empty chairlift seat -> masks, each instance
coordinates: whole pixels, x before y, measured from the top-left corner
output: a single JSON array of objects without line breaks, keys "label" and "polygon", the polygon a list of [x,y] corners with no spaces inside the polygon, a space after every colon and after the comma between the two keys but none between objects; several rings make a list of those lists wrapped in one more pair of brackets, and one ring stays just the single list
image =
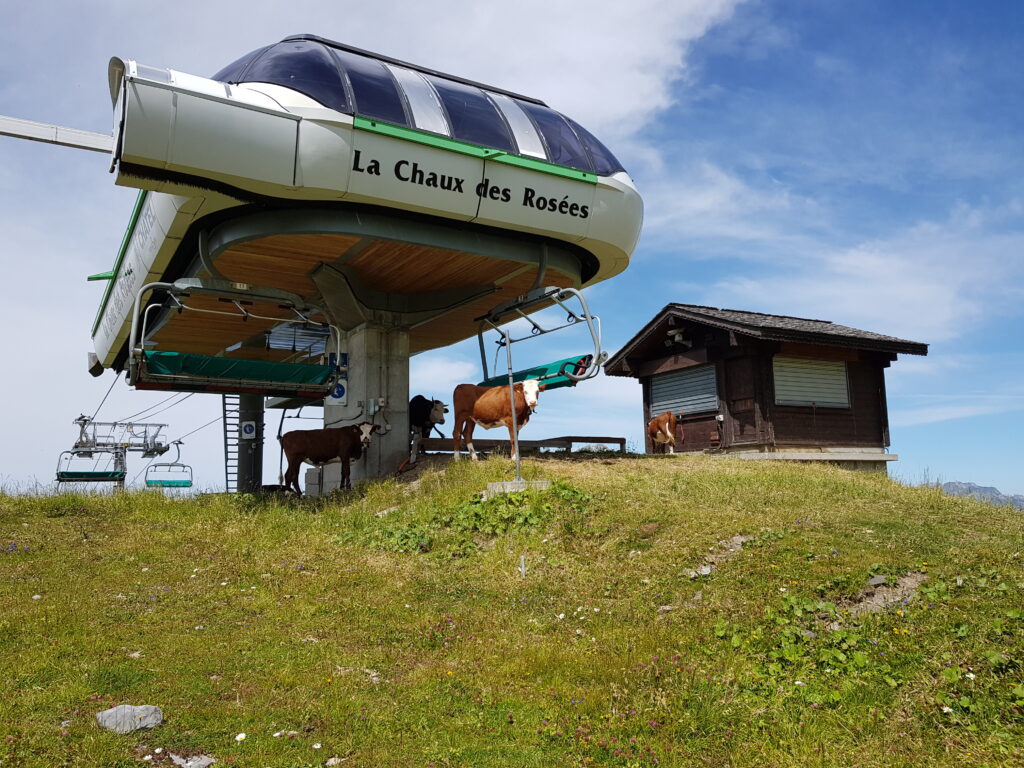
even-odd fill
[{"label": "empty chairlift seat", "polygon": [[[586,354],[568,358],[514,372],[512,378],[516,383],[530,379],[536,379],[548,390],[575,385],[578,381],[566,374],[580,376],[589,368],[594,358],[592,354]],[[503,386],[508,385],[508,374],[501,374],[483,380],[478,385],[490,387]]]}]

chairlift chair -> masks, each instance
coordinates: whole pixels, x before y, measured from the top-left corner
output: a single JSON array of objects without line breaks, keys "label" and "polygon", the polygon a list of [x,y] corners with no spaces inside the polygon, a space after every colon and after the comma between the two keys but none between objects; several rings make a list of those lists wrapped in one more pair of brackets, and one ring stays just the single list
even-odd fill
[{"label": "chairlift chair", "polygon": [[174,462],[165,462],[152,464],[147,468],[145,476],[145,485],[150,488],[189,488],[193,486],[192,468],[180,461],[180,439],[171,443],[176,447],[177,454]]}]

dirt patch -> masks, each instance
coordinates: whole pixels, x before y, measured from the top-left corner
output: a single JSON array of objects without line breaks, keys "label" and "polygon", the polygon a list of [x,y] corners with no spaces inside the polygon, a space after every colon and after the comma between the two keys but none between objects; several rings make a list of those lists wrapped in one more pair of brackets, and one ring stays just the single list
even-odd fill
[{"label": "dirt patch", "polygon": [[737,535],[729,539],[722,540],[709,549],[709,553],[704,556],[704,563],[697,568],[689,570],[688,575],[692,579],[711,575],[717,566],[733,558],[741,552],[745,543],[751,540],[753,536]]},{"label": "dirt patch", "polygon": [[896,604],[902,603],[912,598],[916,593],[917,588],[928,578],[926,574],[914,571],[901,576],[895,583],[869,584],[865,586],[854,600],[846,602],[837,606],[840,611],[848,611],[851,617],[857,617],[872,613],[877,613],[883,611]]}]

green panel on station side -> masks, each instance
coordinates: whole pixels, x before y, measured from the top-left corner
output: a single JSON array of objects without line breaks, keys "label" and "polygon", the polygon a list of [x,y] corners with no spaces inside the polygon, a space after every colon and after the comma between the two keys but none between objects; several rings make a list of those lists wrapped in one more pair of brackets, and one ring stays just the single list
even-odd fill
[{"label": "green panel on station side", "polygon": [[438,135],[363,117],[357,115],[353,118],[355,128],[466,155],[494,161],[527,169],[593,184],[597,184],[598,176],[594,173],[552,163],[544,160],[506,153],[502,150],[475,145]]},{"label": "green panel on station side", "polygon": [[149,375],[190,376],[213,379],[227,379],[243,381],[263,381],[275,383],[302,384],[327,384],[333,371],[332,366],[309,364],[276,362],[218,357],[189,353],[145,351],[145,358]]}]

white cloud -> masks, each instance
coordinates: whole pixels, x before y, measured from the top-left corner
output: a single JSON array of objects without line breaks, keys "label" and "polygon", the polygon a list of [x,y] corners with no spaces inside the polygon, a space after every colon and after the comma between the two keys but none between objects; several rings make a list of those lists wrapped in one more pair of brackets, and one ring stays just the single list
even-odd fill
[{"label": "white cloud", "polygon": [[934,402],[925,406],[895,409],[890,416],[890,424],[895,427],[911,427],[959,419],[1023,411],[1024,407],[1024,393],[990,393],[988,394],[957,395],[934,398]]},{"label": "white cloud", "polygon": [[819,254],[799,252],[799,262],[783,272],[727,278],[710,287],[706,293],[722,306],[734,306],[823,319],[904,338],[931,343],[947,341],[963,336],[986,319],[1019,314],[1024,291],[1024,261],[1018,257],[1024,250],[1024,229],[1013,228],[1012,213],[1017,206],[1016,201],[1000,209],[958,206],[946,221],[919,223],[889,237],[844,248],[830,247],[823,243]]}]

